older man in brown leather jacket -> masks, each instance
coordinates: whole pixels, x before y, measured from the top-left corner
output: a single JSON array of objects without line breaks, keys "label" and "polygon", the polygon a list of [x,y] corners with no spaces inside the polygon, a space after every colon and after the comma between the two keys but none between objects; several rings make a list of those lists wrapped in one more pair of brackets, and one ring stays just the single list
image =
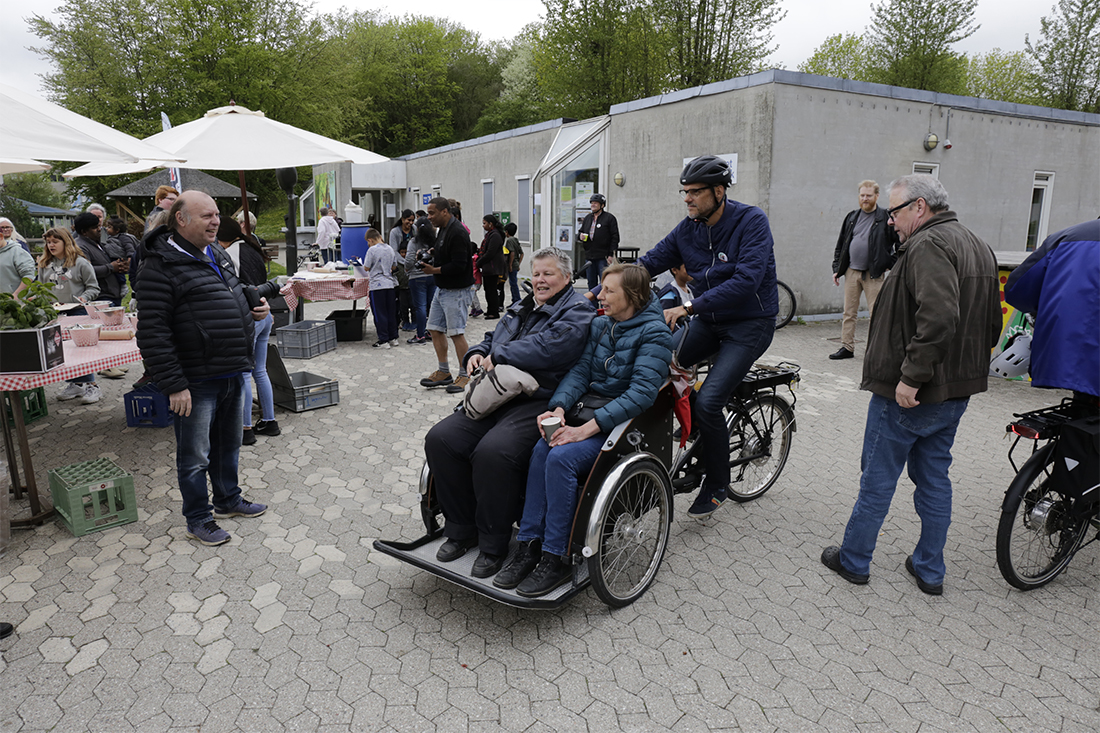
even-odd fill
[{"label": "older man in brown leather jacket", "polygon": [[889,186],[889,217],[901,241],[897,262],[880,292],[872,318],[861,387],[872,392],[865,431],[859,494],[840,547],[827,547],[821,562],[851,583],[867,584],[872,553],[904,466],[915,483],[914,503],[921,522],[921,537],[904,565],[925,594],[941,595],[945,568],[943,554],[951,513],[951,485],[948,474],[954,437],[970,396],[986,390],[990,351],[999,336],[1001,317],[996,259],[988,245],[958,222],[956,214],[948,210],[947,193],[937,179],[927,175],[907,175]]}]

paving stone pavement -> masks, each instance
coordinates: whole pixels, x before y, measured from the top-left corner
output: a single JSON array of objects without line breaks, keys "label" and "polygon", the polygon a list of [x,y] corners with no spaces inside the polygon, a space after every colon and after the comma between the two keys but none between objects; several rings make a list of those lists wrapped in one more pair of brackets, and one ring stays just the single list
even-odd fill
[{"label": "paving stone pavement", "polygon": [[[185,538],[174,474],[174,442],[170,429],[127,429],[121,398],[132,380],[103,380],[104,400],[89,407],[50,400],[50,416],[30,426],[39,483],[52,468],[104,455],[134,474],[140,508],[138,522],[76,539],[57,521],[14,535],[0,571],[0,618],[16,623],[16,634],[0,643],[0,731],[112,731],[613,731],[1100,731],[1100,550],[1089,546],[1050,586],[1025,594],[1009,587],[996,571],[994,546],[1000,499],[1012,476],[1003,429],[1012,412],[1053,404],[1055,394],[1000,380],[970,403],[954,451],[955,518],[947,548],[948,573],[942,598],[922,595],[902,566],[920,531],[905,477],[883,529],[868,586],[851,586],[819,565],[820,549],[839,542],[855,496],[867,393],[858,391],[862,360],[830,361],[840,324],[793,325],[778,332],[766,360],[789,359],[803,366],[792,457],[777,485],[757,502],[727,505],[706,525],[685,518],[689,497],[679,497],[668,554],[653,587],[633,606],[611,612],[588,590],[557,611],[520,611],[489,601],[372,550],[376,537],[412,539],[421,534],[416,488],[425,431],[454,407],[457,397],[416,385],[435,365],[429,346],[371,349],[375,330],[368,320],[367,338],[306,362],[288,360],[289,367],[339,379],[340,405],[301,414],[278,412],[283,434],[242,450],[240,475],[248,497],[272,506],[262,518],[221,522],[234,536],[228,545],[209,549]],[[322,318],[331,304],[312,304],[307,314]],[[475,319],[469,331],[479,337],[487,325]]]}]

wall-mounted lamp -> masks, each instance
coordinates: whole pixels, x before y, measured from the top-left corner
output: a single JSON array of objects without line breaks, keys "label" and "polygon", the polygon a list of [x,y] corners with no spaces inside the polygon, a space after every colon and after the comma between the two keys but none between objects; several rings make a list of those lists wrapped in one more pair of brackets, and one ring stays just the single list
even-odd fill
[{"label": "wall-mounted lamp", "polygon": [[934,150],[939,144],[939,138],[935,133],[929,132],[926,136],[923,144],[925,149],[928,151]]},{"label": "wall-mounted lamp", "polygon": [[622,187],[625,183],[625,176],[621,171],[615,174],[613,179],[616,186]]},{"label": "wall-mounted lamp", "polygon": [[949,139],[945,139],[944,142],[943,146],[944,150],[948,150],[952,148],[954,146],[953,145]]}]

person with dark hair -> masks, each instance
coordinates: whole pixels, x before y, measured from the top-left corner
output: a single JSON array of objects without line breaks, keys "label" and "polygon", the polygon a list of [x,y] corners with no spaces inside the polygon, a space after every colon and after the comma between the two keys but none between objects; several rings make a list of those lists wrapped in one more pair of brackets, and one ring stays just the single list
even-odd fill
[{"label": "person with dark hair", "polygon": [[[453,217],[447,198],[435,197],[428,205],[429,219],[437,231],[436,241],[432,251],[432,264],[423,266],[423,271],[434,276],[437,288],[429,311],[427,327],[434,346],[438,368],[419,383],[429,388],[444,386],[450,391],[461,392],[468,380],[465,356],[468,346],[465,336],[465,329],[472,297],[473,273],[471,262],[471,245],[468,232],[457,218]],[[458,379],[451,377],[448,361],[448,338],[452,340],[460,368]]]},{"label": "person with dark hair", "polygon": [[[169,225],[152,230],[143,243],[143,265],[136,292],[142,305],[137,334],[138,344],[154,383],[169,399],[177,445],[177,475],[188,536],[211,547],[229,542],[230,534],[219,527],[214,518],[259,517],[268,507],[244,499],[238,480],[238,461],[243,432],[242,413],[244,378],[253,368],[254,322],[265,320],[270,313],[266,301],[251,311],[229,255],[216,243],[220,217],[214,199],[199,191],[185,191],[169,210]],[[213,492],[213,507],[206,479]]]},{"label": "person with dark hair", "polygon": [[500,318],[500,312],[504,305],[504,285],[507,264],[504,254],[504,238],[501,223],[495,215],[488,214],[483,217],[483,229],[485,234],[478,253],[478,267],[481,272],[486,296],[486,320]]},{"label": "person with dark hair", "polygon": [[[558,417],[564,424],[545,440],[536,441],[531,458],[524,506],[517,539],[522,546],[511,562],[498,573],[493,585],[506,589],[514,588],[521,597],[543,596],[568,581],[573,574],[568,543],[580,486],[592,467],[610,432],[618,425],[637,416],[652,406],[670,370],[672,337],[658,301],[652,294],[648,272],[638,265],[615,263],[604,270],[599,300],[604,312],[590,323],[585,349],[580,359],[563,378],[549,401],[547,411],[539,415],[534,424],[551,417]],[[594,417],[579,425],[565,425],[566,411],[588,394],[607,399],[607,403],[595,409]]]},{"label": "person with dark hair", "polygon": [[511,294],[511,306],[522,299],[518,282],[518,275],[524,255],[522,245],[516,235],[519,227],[513,222],[509,222],[504,228],[506,236],[505,243],[505,253],[507,260],[506,268]]},{"label": "person with dark hair", "polygon": [[920,520],[920,536],[904,567],[924,594],[941,595],[946,569],[944,554],[952,507],[952,486],[949,474],[953,442],[970,397],[987,389],[991,348],[996,344],[1003,325],[996,258],[988,244],[958,222],[957,214],[949,210],[947,193],[940,181],[927,174],[909,174],[888,185],[888,218],[900,240],[898,257],[877,298],[866,346],[861,388],[871,392],[865,428],[858,495],[840,545],[823,549],[821,563],[850,583],[867,584],[873,553],[904,467],[914,485],[913,503]]},{"label": "person with dark hair", "polygon": [[[244,376],[242,404],[242,445],[254,445],[257,441],[256,435],[279,436],[281,432],[275,417],[273,391],[266,365],[269,343],[274,321],[273,316],[269,313],[266,318],[254,325],[253,343],[254,367],[250,374]],[[247,286],[258,286],[267,281],[265,256],[261,247],[253,237],[245,235],[238,221],[228,217],[220,219],[217,239],[230,257],[241,283]],[[259,398],[262,419],[252,425],[253,379],[256,384],[256,392]]]},{"label": "person with dark hair", "polygon": [[76,217],[73,227],[77,235],[76,244],[92,265],[99,283],[101,297],[115,306],[121,305],[122,287],[116,275],[128,273],[129,269],[129,262],[121,258],[112,246],[110,250],[100,242],[100,219],[95,213],[85,212]]},{"label": "person with dark hair", "polygon": [[679,352],[680,363],[686,367],[711,358],[710,371],[692,406],[692,426],[698,426],[706,478],[687,514],[700,519],[710,515],[726,501],[731,475],[729,456],[729,434],[724,407],[755,361],[768,349],[774,334],[778,302],[773,242],[768,218],[761,209],[727,198],[733,175],[728,161],[706,154],[690,161],[680,175],[681,192],[688,215],[662,240],[637,262],[655,276],[682,263],[686,268],[693,297],[663,312],[670,327],[686,315],[694,318]]},{"label": "person with dark hair", "polygon": [[430,220],[425,216],[417,219],[414,228],[414,235],[408,243],[404,264],[407,275],[411,306],[416,332],[406,343],[417,345],[431,343],[432,340],[427,331],[428,308],[434,297],[436,287],[433,275],[425,272],[419,264],[429,257],[435,241],[435,232]]},{"label": "person with dark hair", "polygon": [[583,246],[589,290],[596,288],[600,282],[602,273],[617,250],[620,240],[620,236],[616,217],[606,210],[606,197],[602,194],[596,193],[590,196],[591,213],[586,216],[577,232],[577,241]]}]

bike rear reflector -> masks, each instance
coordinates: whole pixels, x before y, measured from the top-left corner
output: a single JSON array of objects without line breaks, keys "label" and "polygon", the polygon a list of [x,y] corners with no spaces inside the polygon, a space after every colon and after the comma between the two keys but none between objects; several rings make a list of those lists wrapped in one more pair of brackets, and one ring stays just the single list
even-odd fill
[{"label": "bike rear reflector", "polygon": [[1016,423],[1009,426],[1010,431],[1021,437],[1033,440],[1039,439],[1039,431],[1030,427]]}]

